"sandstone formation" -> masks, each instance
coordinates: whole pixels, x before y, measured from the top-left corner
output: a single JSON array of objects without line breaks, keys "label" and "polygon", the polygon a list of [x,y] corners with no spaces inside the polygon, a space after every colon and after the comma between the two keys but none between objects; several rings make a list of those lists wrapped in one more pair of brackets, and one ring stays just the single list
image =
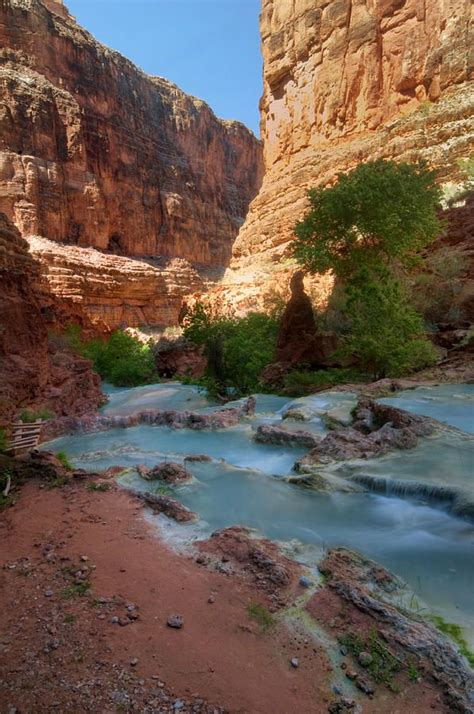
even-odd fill
[{"label": "sandstone formation", "polygon": [[[263,184],[234,245],[233,257],[220,294],[244,310],[254,308],[257,300],[272,285],[278,288],[287,280],[293,268],[287,255],[294,224],[305,212],[307,188],[332,181],[337,172],[352,169],[360,160],[380,158],[411,161],[423,158],[440,170],[443,181],[460,182],[462,178],[458,162],[472,154],[474,134],[472,68],[472,49],[474,42],[470,28],[471,5],[468,0],[428,0],[424,4],[414,0],[334,0],[262,0],[261,29],[264,64],[264,90],[261,102],[261,125],[264,148],[265,174]],[[326,281],[316,287],[323,300],[329,288]]]},{"label": "sandstone formation", "polygon": [[48,337],[48,328],[55,325],[58,319],[52,307],[44,308],[46,289],[41,285],[38,265],[28,251],[28,245],[5,215],[0,213],[0,284],[1,288],[0,311],[0,420],[2,424],[13,418],[21,407],[48,407],[58,416],[79,415],[97,408],[102,398],[99,378],[91,369],[91,363],[57,347]]},{"label": "sandstone formation", "polygon": [[28,241],[31,253],[37,259],[42,274],[49,287],[50,292],[59,298],[66,299],[82,311],[90,321],[96,324],[104,324],[111,329],[121,326],[167,326],[177,324],[184,294],[201,289],[204,284],[199,274],[188,261],[179,258],[167,259],[137,259],[103,253],[91,248],[61,245],[45,238],[29,237]]},{"label": "sandstone formation", "polygon": [[[70,16],[65,6],[56,0],[5,0],[0,7],[0,207],[25,236],[40,236],[64,245],[96,248],[114,255],[179,258],[213,269],[216,276],[228,264],[234,240],[260,184],[262,172],[261,145],[250,131],[238,122],[219,120],[205,103],[188,95],[166,79],[148,76],[120,54],[101,45]],[[120,279],[117,296],[101,293],[100,278],[88,261],[84,282],[64,280],[57,274],[52,282],[58,291],[75,291],[91,312],[110,313],[112,327],[122,320],[134,326],[144,319],[160,325],[176,320],[174,306],[168,310],[167,301],[174,305],[177,290],[192,291],[195,281],[189,279],[189,265],[182,272],[179,265],[165,266],[178,276],[168,295],[169,273],[162,276],[142,264],[124,283],[135,282],[132,306],[124,304]],[[66,254],[50,245],[46,253],[48,272],[62,264],[65,279],[71,267]],[[117,271],[128,272],[125,263],[117,262]],[[143,273],[144,293],[140,291],[140,269]],[[150,300],[150,291],[160,293]]]}]

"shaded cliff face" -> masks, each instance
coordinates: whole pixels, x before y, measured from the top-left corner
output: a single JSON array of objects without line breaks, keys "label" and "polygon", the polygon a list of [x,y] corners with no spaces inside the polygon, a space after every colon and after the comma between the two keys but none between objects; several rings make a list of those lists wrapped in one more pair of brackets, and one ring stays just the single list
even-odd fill
[{"label": "shaded cliff face", "polygon": [[280,259],[286,256],[294,224],[305,213],[307,188],[331,182],[338,171],[349,170],[362,160],[380,158],[411,161],[423,158],[440,170],[442,180],[460,179],[458,161],[472,153],[474,144],[474,94],[472,82],[472,50],[474,39],[469,31],[470,0],[312,0],[263,0],[261,19],[262,44],[264,60],[264,91],[261,103],[261,124],[266,172],[260,193],[253,202],[245,223],[234,245],[233,258],[225,277],[223,292],[246,309],[268,285],[282,283]]},{"label": "shaded cliff face", "polygon": [[218,120],[206,103],[189,96],[164,79],[147,76],[121,55],[103,46],[76,24],[63,5],[52,0],[4,0],[0,5],[0,92],[0,208],[14,221],[23,235],[40,235],[58,242],[94,247],[124,256],[153,255],[183,258],[209,266],[227,266],[233,242],[262,180],[261,146],[251,132],[238,122]]},{"label": "shaded cliff face", "polygon": [[15,416],[20,407],[48,407],[59,416],[81,414],[94,409],[100,404],[102,398],[99,378],[91,369],[91,363],[53,345],[48,336],[48,329],[63,321],[66,314],[74,313],[74,306],[55,305],[55,298],[51,299],[48,305],[47,286],[42,285],[38,263],[34,260],[28,250],[28,245],[5,215],[0,212],[0,280],[1,288],[0,311],[0,425]]}]

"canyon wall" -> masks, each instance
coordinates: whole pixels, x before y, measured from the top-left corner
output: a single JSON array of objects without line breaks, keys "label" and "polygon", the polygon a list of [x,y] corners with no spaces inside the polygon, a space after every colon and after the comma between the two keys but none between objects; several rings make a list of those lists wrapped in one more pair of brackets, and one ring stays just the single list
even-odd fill
[{"label": "canyon wall", "polygon": [[[117,256],[179,258],[213,271],[217,278],[229,263],[233,242],[245,218],[248,206],[260,186],[263,168],[261,143],[239,122],[219,120],[204,102],[187,95],[172,83],[159,77],[150,77],[118,53],[101,45],[72,19],[63,3],[53,0],[1,0],[0,9],[0,208],[16,225],[23,236],[39,236],[63,245],[94,248]],[[135,266],[123,261],[117,270],[132,268],[129,282],[135,282],[135,296],[147,308],[136,316],[162,326],[176,320],[176,311],[159,312],[160,304],[166,305],[169,275],[159,276],[160,265],[156,265],[155,288],[165,292],[149,301],[149,280],[145,277],[145,292],[140,296]],[[81,271],[83,288],[102,280],[88,260]],[[67,253],[59,248],[53,257],[54,245],[44,254],[56,265],[65,257],[63,274],[71,268]],[[119,293],[100,314],[102,321],[117,313],[115,306],[123,299]],[[183,271],[176,281],[186,293],[186,281],[192,266],[182,263]],[[99,286],[92,295],[84,295],[84,304],[93,302]],[[139,269],[145,276],[150,270],[144,262]],[[43,271],[49,276],[52,267],[48,263]],[[123,318],[131,317],[133,311],[124,310]],[[54,280],[53,287],[68,292]],[[169,300],[176,301],[176,289]]]},{"label": "canyon wall", "polygon": [[[255,308],[264,292],[287,284],[293,268],[288,249],[294,223],[305,214],[307,188],[332,181],[338,171],[349,170],[365,159],[384,158],[411,161],[422,158],[439,170],[442,181],[462,182],[459,161],[472,155],[474,144],[474,91],[472,75],[474,41],[471,20],[472,7],[469,0],[288,0],[263,0],[260,20],[264,63],[264,90],[260,108],[265,167],[264,181],[235,243],[231,264],[224,278],[220,296],[245,310]],[[330,289],[326,279],[315,287],[322,300]]]},{"label": "canyon wall", "polygon": [[102,400],[99,377],[91,371],[91,363],[54,344],[49,332],[59,325],[66,314],[71,319],[74,307],[57,305],[57,311],[53,306],[58,302],[54,297],[48,306],[48,286],[42,283],[41,274],[38,263],[32,258],[26,242],[15,227],[4,214],[0,213],[0,279],[1,283],[0,316],[0,427],[16,416],[20,407],[48,407],[58,416],[79,415],[95,409]]}]

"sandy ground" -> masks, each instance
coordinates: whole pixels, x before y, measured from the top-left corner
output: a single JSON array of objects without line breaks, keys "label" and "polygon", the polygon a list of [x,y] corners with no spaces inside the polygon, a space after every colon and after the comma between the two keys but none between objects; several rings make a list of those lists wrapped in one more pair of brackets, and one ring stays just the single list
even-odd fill
[{"label": "sandy ground", "polygon": [[[0,713],[83,712],[227,712],[259,714],[327,713],[329,704],[337,698],[331,688],[331,667],[324,651],[302,632],[290,631],[281,623],[265,632],[249,616],[247,606],[266,600],[250,582],[213,571],[195,562],[195,557],[177,554],[160,541],[154,528],[143,517],[144,510],[130,494],[115,488],[105,493],[88,491],[84,482],[52,490],[32,483],[23,488],[15,505],[0,515],[0,589],[2,608],[0,631]],[[447,712],[433,684],[409,686],[397,696],[386,693],[374,700],[360,694],[358,711],[415,714],[427,711]],[[185,623],[180,630],[166,625],[170,614],[182,614]],[[299,667],[291,667],[291,658],[298,657]]]}]

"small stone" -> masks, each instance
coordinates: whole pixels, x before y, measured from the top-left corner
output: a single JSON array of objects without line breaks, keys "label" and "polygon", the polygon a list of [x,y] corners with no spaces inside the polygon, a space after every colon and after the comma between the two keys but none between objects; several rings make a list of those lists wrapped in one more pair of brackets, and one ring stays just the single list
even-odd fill
[{"label": "small stone", "polygon": [[123,627],[128,625],[130,624],[130,620],[128,618],[124,617],[120,617],[118,620],[118,624]]},{"label": "small stone", "polygon": [[357,688],[361,690],[365,694],[369,696],[373,694],[375,690],[371,683],[363,677],[359,675],[355,681]]},{"label": "small stone", "polygon": [[347,670],[346,673],[346,677],[352,681],[356,680],[358,675],[357,676],[357,672],[353,670]]},{"label": "small stone", "polygon": [[215,597],[214,595],[210,595],[208,599],[208,603],[211,604],[213,604],[215,601]]},{"label": "small stone", "polygon": [[347,656],[348,652],[348,648],[344,645],[340,647],[340,654],[343,656]]},{"label": "small stone", "polygon": [[136,610],[136,606],[132,603],[127,603],[126,606],[125,605],[127,611],[131,612],[135,610]]},{"label": "small stone", "polygon": [[332,688],[332,692],[333,690],[334,694],[339,696],[343,694],[341,687],[340,687],[337,685],[333,685]]},{"label": "small stone", "polygon": [[184,702],[181,700],[176,700],[173,705],[173,709],[176,711],[180,710],[184,708]]},{"label": "small stone", "polygon": [[358,657],[359,664],[364,667],[368,667],[373,662],[373,658],[371,654],[369,652],[365,651],[361,651]]},{"label": "small stone", "polygon": [[137,659],[136,657],[131,660],[130,661],[130,666],[135,667],[138,663],[138,657]]},{"label": "small stone", "polygon": [[81,554],[80,559],[83,562],[87,562],[89,559],[90,558],[86,555],[82,555]]},{"label": "small stone", "polygon": [[291,666],[294,668],[298,668],[299,666],[299,661],[297,657],[293,657],[290,661]]},{"label": "small stone", "polygon": [[53,596],[53,594],[54,594],[52,590],[48,590],[44,592],[45,597],[49,598]]},{"label": "small stone", "polygon": [[299,580],[299,583],[301,587],[307,588],[311,587],[313,585],[313,581],[309,578],[306,576],[301,576]]},{"label": "small stone", "polygon": [[117,624],[119,623],[119,619],[118,616],[113,616],[110,621],[112,625],[113,624]]},{"label": "small stone", "polygon": [[178,629],[182,628],[184,623],[184,619],[182,615],[174,614],[168,617],[167,621],[167,625],[172,628]]}]

